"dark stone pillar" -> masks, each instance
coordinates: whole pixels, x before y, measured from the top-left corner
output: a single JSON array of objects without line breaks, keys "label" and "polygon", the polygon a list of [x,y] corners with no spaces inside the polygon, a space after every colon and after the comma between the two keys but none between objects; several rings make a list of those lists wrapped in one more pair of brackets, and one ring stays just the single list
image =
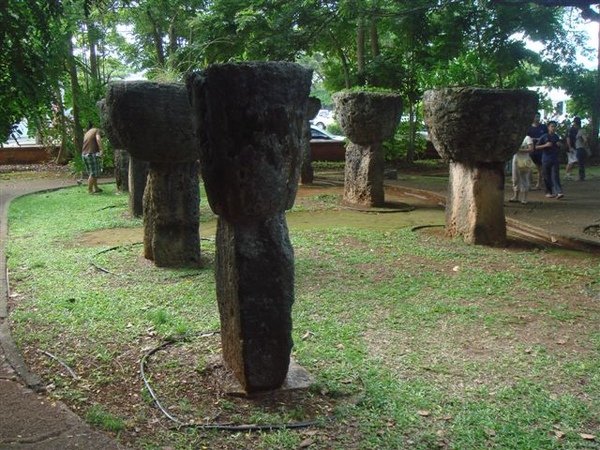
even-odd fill
[{"label": "dark stone pillar", "polygon": [[[303,159],[300,179],[302,184],[311,184],[314,179],[314,173],[312,165],[312,155],[310,141],[311,137],[310,124],[308,121],[306,124],[306,142],[305,151],[303,155]],[[307,107],[307,120],[310,121],[317,115],[319,110],[321,107],[321,101],[315,97],[309,97]]]},{"label": "dark stone pillar", "polygon": [[113,149],[116,185],[117,189],[122,192],[128,192],[128,187],[129,155],[127,151],[123,149],[123,145],[118,136],[113,129],[109,117],[108,109],[106,104],[106,100],[104,98],[96,103],[99,110],[101,123],[101,127],[104,131]]},{"label": "dark stone pillar", "polygon": [[294,63],[269,62],[214,65],[189,77],[188,82],[201,150],[201,170],[211,208],[219,217],[217,240],[216,277],[224,360],[247,393],[279,388],[284,381],[289,367],[292,338],[291,308],[294,300],[294,276],[293,251],[289,241],[284,211],[292,206],[296,195],[302,157],[305,148],[306,108],[312,72]]},{"label": "dark stone pillar", "polygon": [[368,92],[355,92],[345,91],[334,94],[334,100],[336,107],[336,116],[346,136],[351,142],[346,148],[345,182],[344,187],[344,202],[349,204],[365,206],[380,206],[384,204],[384,190],[383,186],[384,172],[384,158],[382,142],[392,137],[399,121],[402,111],[402,103],[400,95]]},{"label": "dark stone pillar", "polygon": [[147,177],[149,169],[149,163],[130,156],[129,159],[128,176],[129,198],[129,208],[130,214],[134,217],[142,217],[143,215],[144,206],[143,199],[147,181]]},{"label": "dark stone pillar", "polygon": [[440,155],[450,163],[450,176],[446,209],[446,233],[450,236],[462,236],[467,243],[495,246],[506,246],[506,225],[504,211],[504,164],[518,148],[526,134],[531,119],[537,108],[537,94],[531,91],[469,88],[447,88],[438,90],[427,91],[424,96],[424,112],[432,142]]},{"label": "dark stone pillar", "polygon": [[199,255],[200,241],[198,232],[199,226],[199,210],[198,167],[197,163],[182,163],[176,164],[150,163],[146,189],[144,195],[144,250],[146,258],[155,261],[156,266],[173,267],[188,267],[200,264]]},{"label": "dark stone pillar", "polygon": [[141,185],[141,169],[138,173],[138,160],[150,162],[147,185],[143,196],[144,218],[144,254],[158,266],[169,267],[194,266],[200,262],[199,229],[199,183],[196,166],[199,154],[191,126],[191,114],[187,92],[184,85],[140,81],[129,82],[116,82],[110,85],[106,99],[110,123],[114,132],[131,154],[130,167],[130,190],[134,201],[139,200],[138,184]]},{"label": "dark stone pillar", "polygon": [[114,154],[115,176],[117,190],[121,192],[129,192],[129,183],[128,179],[129,175],[129,154],[126,150],[120,149],[114,149]]}]

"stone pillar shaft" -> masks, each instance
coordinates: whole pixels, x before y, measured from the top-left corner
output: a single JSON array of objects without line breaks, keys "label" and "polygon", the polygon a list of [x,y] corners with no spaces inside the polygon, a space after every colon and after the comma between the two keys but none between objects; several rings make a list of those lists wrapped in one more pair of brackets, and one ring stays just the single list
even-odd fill
[{"label": "stone pillar shaft", "polygon": [[123,192],[129,192],[128,173],[129,175],[129,154],[126,150],[120,149],[114,149],[115,180],[118,191]]},{"label": "stone pillar shaft", "polygon": [[143,197],[146,186],[149,165],[147,161],[143,161],[130,156],[129,160],[128,181],[129,190],[130,194],[128,199],[129,203],[129,208],[130,214],[134,217],[143,217]]},{"label": "stone pillar shaft", "polygon": [[280,213],[269,219],[239,226],[219,217],[217,233],[216,275],[217,281],[217,296],[221,323],[223,356],[238,379],[244,380],[255,390],[266,390],[283,383],[288,370],[293,342],[291,336],[292,327],[291,312],[294,296],[294,258],[284,214]]},{"label": "stone pillar shaft", "polygon": [[362,145],[351,143],[346,145],[346,156],[344,190],[343,200],[347,203],[371,207],[383,204],[385,200],[383,179],[384,175],[384,157],[381,143],[375,143],[371,145]]},{"label": "stone pillar shaft", "polygon": [[200,263],[199,217],[199,189],[197,164],[189,163],[170,164],[162,163],[150,163],[147,184],[144,195],[144,253],[146,258],[154,261],[158,267],[190,267]]},{"label": "stone pillar shaft", "polygon": [[449,169],[449,185],[446,209],[446,233],[451,237],[462,236],[467,243],[502,247],[506,245],[506,225],[503,205],[504,197],[504,166],[503,162],[466,164],[450,162]]}]

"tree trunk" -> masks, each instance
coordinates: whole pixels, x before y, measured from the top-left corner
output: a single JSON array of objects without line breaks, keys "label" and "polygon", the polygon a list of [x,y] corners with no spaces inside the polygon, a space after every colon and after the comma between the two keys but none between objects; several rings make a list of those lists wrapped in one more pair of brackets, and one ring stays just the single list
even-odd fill
[{"label": "tree trunk", "polygon": [[359,86],[365,85],[366,78],[365,75],[365,33],[364,20],[361,16],[358,20],[357,33],[357,78],[358,78],[357,82]]},{"label": "tree trunk", "polygon": [[75,151],[77,152],[81,151],[83,144],[83,130],[80,121],[80,106],[81,92],[79,84],[72,40],[72,36],[70,34],[67,40],[68,46],[67,64],[72,90],[72,110],[74,126],[74,139]]},{"label": "tree trunk", "polygon": [[344,85],[347,90],[352,87],[350,76],[350,72],[349,67],[348,60],[342,48],[337,41],[336,37],[333,33],[329,32],[330,37],[336,45],[336,51],[338,54],[342,65],[344,77]]},{"label": "tree trunk", "polygon": [[96,52],[97,44],[97,39],[96,26],[92,21],[88,19],[87,22],[87,33],[89,49],[89,58],[91,79],[92,83],[91,84],[93,89],[95,89],[97,85],[98,87],[99,73],[97,51]]},{"label": "tree trunk", "polygon": [[406,159],[408,163],[412,163],[415,158],[415,140],[416,128],[415,119],[414,102],[409,98],[409,132],[408,136],[409,138]]},{"label": "tree trunk", "polygon": [[378,37],[377,22],[375,18],[373,18],[370,24],[370,40],[372,56],[374,59],[380,55],[379,38]]},{"label": "tree trunk", "polygon": [[165,63],[165,57],[162,39],[162,35],[157,25],[150,12],[151,11],[147,11],[147,15],[149,19],[152,24],[153,29],[152,33],[157,59],[158,66],[164,67]]},{"label": "tree trunk", "polygon": [[178,47],[176,30],[174,25],[172,22],[169,26],[168,35],[169,33],[169,56],[172,57],[176,52]]},{"label": "tree trunk", "polygon": [[69,154],[67,144],[67,127],[65,117],[64,109],[64,105],[62,100],[60,88],[57,85],[56,90],[56,99],[57,109],[55,119],[56,119],[60,134],[60,146],[56,161],[57,164],[65,164],[69,159]]}]

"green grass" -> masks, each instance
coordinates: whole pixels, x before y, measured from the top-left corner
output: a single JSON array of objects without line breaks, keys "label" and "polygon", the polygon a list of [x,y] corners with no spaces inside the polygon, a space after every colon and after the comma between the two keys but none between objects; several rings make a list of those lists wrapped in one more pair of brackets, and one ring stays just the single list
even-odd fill
[{"label": "green grass", "polygon": [[125,422],[121,418],[117,417],[110,413],[102,409],[102,407],[95,405],[88,410],[86,414],[86,420],[91,424],[112,432],[118,432],[122,431],[125,427]]},{"label": "green grass", "polygon": [[[158,416],[136,374],[139,356],[162,339],[219,328],[213,269],[215,242],[201,241],[204,266],[199,269],[160,269],[141,261],[142,246],[109,242],[90,245],[85,239],[91,231],[141,227],[141,221],[127,217],[127,197],[114,195],[114,186],[106,185],[104,195],[90,196],[78,187],[29,196],[14,201],[10,209],[8,263],[15,306],[11,312],[15,337],[34,365],[56,384],[55,395],[84,411],[89,423],[117,433],[138,448],[296,448],[308,437],[314,442],[310,448],[413,449],[600,449],[600,304],[585,289],[600,280],[600,257],[551,250],[493,249],[415,232],[389,221],[406,220],[413,216],[379,215],[359,216],[351,227],[345,223],[321,228],[316,215],[314,227],[289,228],[296,259],[296,295],[293,313],[294,358],[317,378],[310,394],[332,401],[334,419],[307,435],[304,429],[251,434],[167,430],[163,426],[136,437],[131,431]],[[279,411],[236,412],[236,404],[221,398],[220,405],[230,415],[263,423],[301,419],[301,411],[293,407]],[[83,379],[79,384],[58,374],[55,366],[36,354],[35,348],[43,348],[67,361]],[[323,193],[289,213],[292,224],[294,214],[332,207],[332,196]],[[195,411],[193,394],[176,401],[178,412]],[[203,226],[210,227],[214,219],[202,197]],[[166,360],[161,367],[161,376],[180,365]],[[596,441],[582,439],[581,433],[596,434]]]}]

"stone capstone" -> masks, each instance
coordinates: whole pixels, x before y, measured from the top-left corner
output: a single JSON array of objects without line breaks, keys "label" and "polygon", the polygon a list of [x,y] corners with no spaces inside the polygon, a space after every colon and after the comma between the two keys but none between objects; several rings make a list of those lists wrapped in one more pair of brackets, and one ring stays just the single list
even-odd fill
[{"label": "stone capstone", "polygon": [[346,137],[354,143],[363,145],[383,141],[392,137],[402,114],[402,100],[398,94],[388,93],[342,91],[333,95],[336,118]]},{"label": "stone capstone", "polygon": [[185,85],[176,83],[159,83],[147,81],[118,81],[109,85],[105,101],[109,112],[109,125],[122,148],[126,148],[133,157],[146,161],[169,163],[190,162],[198,159],[199,154],[191,124],[191,112]]},{"label": "stone capstone", "polygon": [[230,221],[249,220],[263,218],[292,207],[296,195],[305,140],[307,89],[310,85],[309,71],[294,63],[272,62],[268,63],[248,63],[215,65],[191,76],[188,82],[193,91],[192,104],[197,117],[195,131],[199,136],[201,169],[209,203],[214,212]]},{"label": "stone capstone", "polygon": [[424,95],[424,110],[425,122],[428,127],[430,138],[441,157],[447,161],[476,162],[491,162],[506,161],[515,153],[525,136],[531,120],[537,109],[538,100],[535,92],[524,90],[465,88],[449,88],[426,91]]}]

